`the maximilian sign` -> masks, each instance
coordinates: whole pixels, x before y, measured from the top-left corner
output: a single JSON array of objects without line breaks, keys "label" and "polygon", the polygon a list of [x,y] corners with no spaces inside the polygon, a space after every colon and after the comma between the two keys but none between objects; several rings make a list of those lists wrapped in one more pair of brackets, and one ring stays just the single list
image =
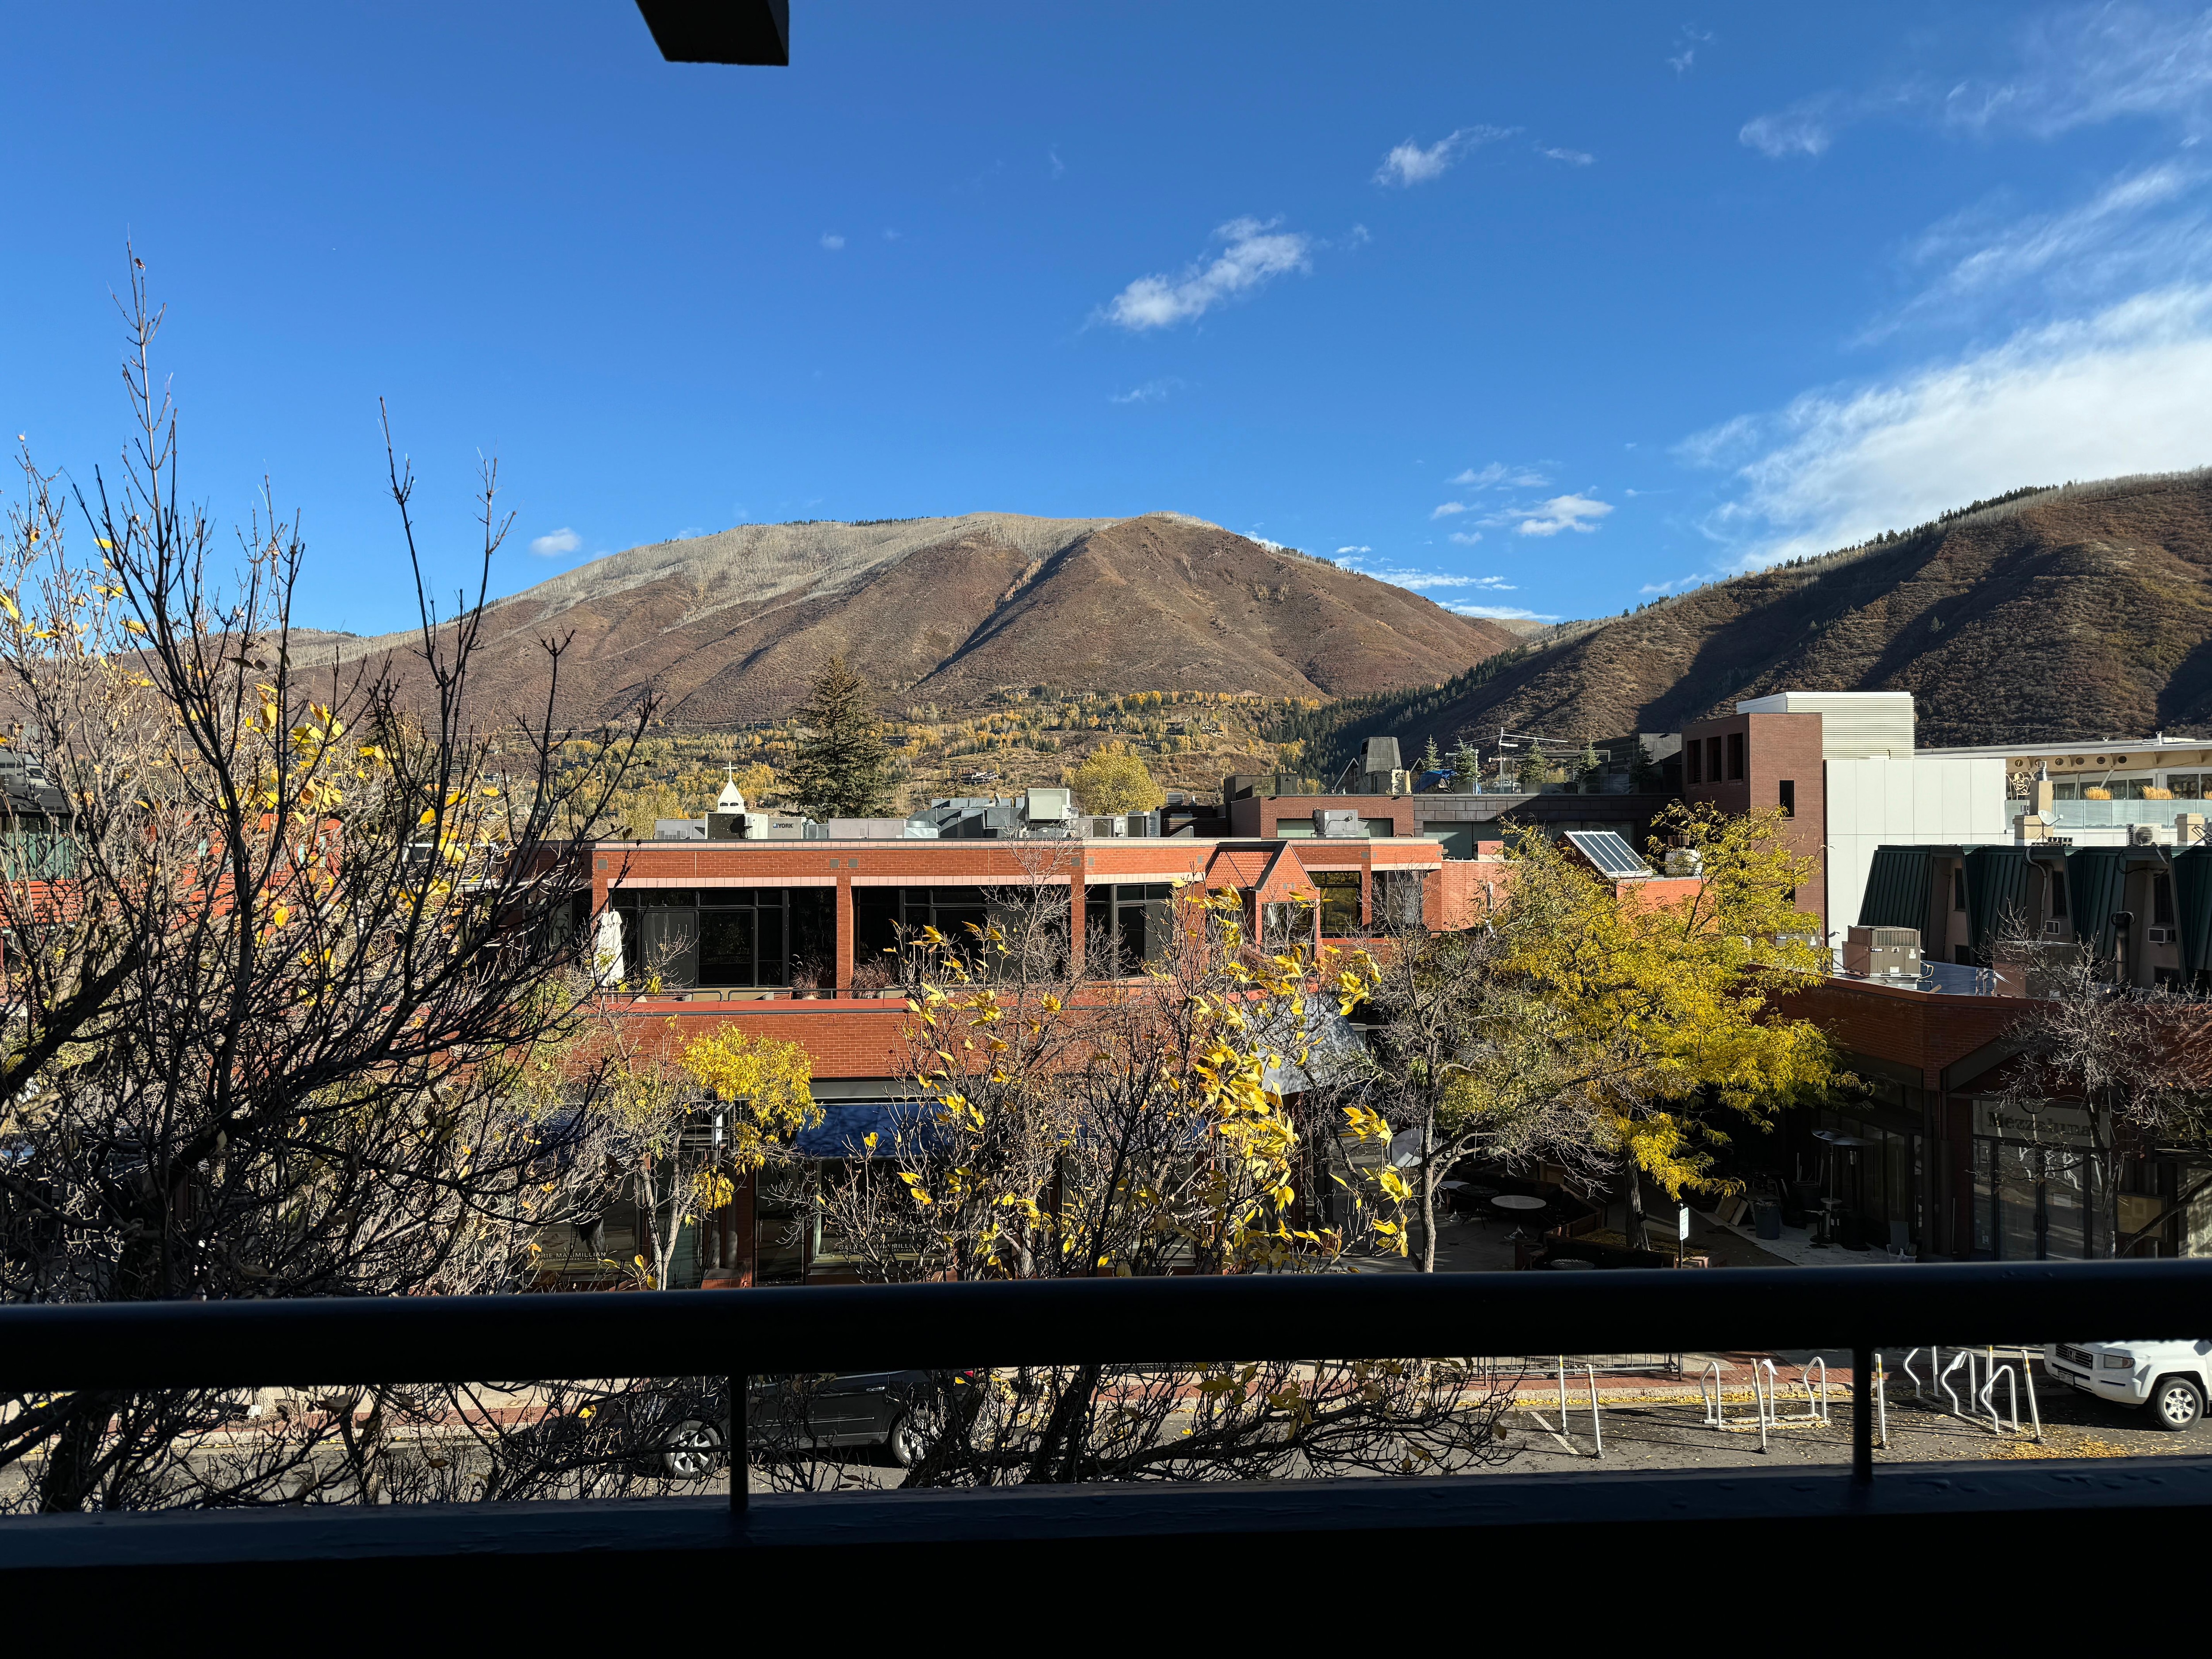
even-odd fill
[{"label": "the maximilian sign", "polygon": [[2093,1123],[2088,1111],[2080,1105],[2057,1102],[2021,1102],[1991,1095],[1974,1097],[1975,1134],[2015,1142],[2087,1147],[2094,1145]]}]

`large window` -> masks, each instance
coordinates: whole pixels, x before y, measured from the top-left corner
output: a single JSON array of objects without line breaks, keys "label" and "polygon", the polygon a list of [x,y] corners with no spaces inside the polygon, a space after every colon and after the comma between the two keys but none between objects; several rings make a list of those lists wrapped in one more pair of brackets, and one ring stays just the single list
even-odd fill
[{"label": "large window", "polygon": [[1425,872],[1419,870],[1377,871],[1373,877],[1372,902],[1378,924],[1397,929],[1419,929],[1425,925]]},{"label": "large window", "polygon": [[1741,781],[1746,775],[1745,756],[1745,735],[1741,732],[1727,734],[1728,777],[1730,781]]},{"label": "large window", "polygon": [[609,902],[624,921],[624,952],[628,974],[635,980],[654,975],[669,989],[780,988],[791,984],[794,966],[818,981],[827,977],[833,956],[831,895],[830,890],[708,888],[616,890]]},{"label": "large window", "polygon": [[1322,871],[1310,872],[1320,910],[1319,924],[1322,935],[1340,937],[1355,933],[1361,926],[1361,878],[1358,871]]},{"label": "large window", "polygon": [[2097,1170],[2086,1150],[2059,1146],[2027,1145],[1985,1137],[1974,1138],[1974,1241],[1978,1254],[2014,1261],[2087,1259],[2097,1251]]},{"label": "large window", "polygon": [[1134,975],[1144,964],[1159,960],[1167,951],[1173,917],[1175,887],[1170,883],[1085,885],[1085,951],[1095,956],[1111,945],[1121,972]]}]

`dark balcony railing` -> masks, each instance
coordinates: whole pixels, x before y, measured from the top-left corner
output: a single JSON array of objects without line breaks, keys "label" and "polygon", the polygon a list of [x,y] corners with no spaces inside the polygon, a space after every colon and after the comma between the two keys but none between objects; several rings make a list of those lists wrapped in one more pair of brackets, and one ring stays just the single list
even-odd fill
[{"label": "dark balcony railing", "polygon": [[[0,1307],[0,1387],[9,1390],[254,1386],[282,1376],[388,1382],[859,1370],[1011,1364],[1639,1351],[1850,1348],[1863,1380],[1874,1349],[2063,1338],[2191,1338],[2212,1334],[2212,1260],[1800,1270],[1127,1279],[609,1295]],[[722,1498],[56,1516],[0,1520],[0,1585],[166,1578],[185,1586],[213,1566],[285,1567],[297,1595],[330,1594],[348,1571],[487,1571],[550,1589],[583,1562],[722,1571],[749,1562],[791,1586],[988,1545],[1006,1571],[1019,1559],[1095,1569],[1176,1538],[1224,1549],[1298,1536],[1390,1548],[1407,1561],[1438,1552],[1643,1548],[1666,1522],[1789,1523],[1789,1540],[1936,1548],[2053,1547],[2053,1527],[2073,1516],[2064,1547],[2106,1549],[2212,1516],[2212,1462],[2186,1458],[1874,1466],[1870,1412],[1852,1411],[1856,1457],[1847,1476],[1804,1466],[1522,1477],[1507,1471],[1438,1478],[838,1494]]]}]

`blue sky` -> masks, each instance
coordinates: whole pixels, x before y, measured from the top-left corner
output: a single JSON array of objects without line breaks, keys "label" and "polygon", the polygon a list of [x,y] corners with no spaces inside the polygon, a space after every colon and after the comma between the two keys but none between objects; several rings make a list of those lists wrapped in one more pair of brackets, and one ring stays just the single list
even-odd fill
[{"label": "blue sky", "polygon": [[0,263],[0,423],[82,481],[125,438],[113,304],[130,235],[171,309],[161,349],[185,417],[185,486],[225,520],[246,515],[264,477],[312,547],[301,619],[367,632],[404,624],[412,606],[382,477],[379,397],[422,479],[418,503],[441,581],[468,569],[477,458],[494,455],[515,528],[495,575],[505,592],[623,547],[747,521],[1007,511],[1088,517],[1170,507],[1354,564],[1470,611],[1559,617],[1607,612],[1723,572],[1842,544],[2013,486],[2212,462],[2212,12],[2148,6],[1558,7],[795,3],[791,70],[665,65],[629,5],[19,6],[0,132],[10,185],[11,257]]}]

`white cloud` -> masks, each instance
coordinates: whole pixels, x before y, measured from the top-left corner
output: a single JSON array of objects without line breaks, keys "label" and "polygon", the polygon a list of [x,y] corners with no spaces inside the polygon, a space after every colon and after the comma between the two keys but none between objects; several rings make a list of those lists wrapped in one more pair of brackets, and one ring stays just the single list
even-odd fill
[{"label": "white cloud", "polygon": [[1480,532],[1455,532],[1449,534],[1448,540],[1455,544],[1464,545],[1473,545],[1480,542],[1483,538]]},{"label": "white cloud", "polygon": [[703,526],[688,526],[677,531],[672,539],[682,540],[703,536],[706,532]]},{"label": "white cloud", "polygon": [[1213,235],[1227,246],[1217,256],[1192,262],[1179,276],[1148,276],[1132,282],[1103,308],[1106,319],[1132,331],[1143,331],[1197,318],[1221,301],[1258,288],[1286,272],[1310,270],[1310,238],[1301,234],[1274,231],[1280,220],[1264,222],[1244,216],[1219,226]]},{"label": "white cloud", "polygon": [[1902,80],[1857,94],[1828,90],[1746,123],[1739,135],[1741,142],[1772,158],[1821,155],[1844,126],[1890,113],[1960,132],[2016,131],[2043,138],[2122,118],[2159,118],[2193,140],[2212,132],[2212,12],[2191,13],[2123,3],[2101,3],[2049,10],[2025,23],[2013,39],[2010,70],[1991,75]]},{"label": "white cloud", "polygon": [[1833,96],[1824,95],[1772,113],[1759,116],[1746,123],[1739,131],[1739,142],[1775,160],[1795,155],[1818,156],[1830,148],[1833,140]]},{"label": "white cloud", "polygon": [[1595,158],[1592,154],[1564,148],[1542,148],[1538,151],[1542,156],[1577,167],[1585,167],[1592,164]]},{"label": "white cloud", "polygon": [[2200,193],[2212,174],[2182,161],[2170,160],[2116,175],[2087,199],[2061,212],[2029,215],[1998,223],[1986,209],[1954,215],[1927,232],[1908,252],[1914,264],[1943,267],[1930,285],[1893,317],[1867,331],[1870,338],[1887,333],[1903,320],[1934,312],[1969,312],[2005,298],[2028,283],[2039,284],[2062,301],[2099,303],[2116,293],[2203,274],[2212,260]]},{"label": "white cloud", "polygon": [[1480,469],[1468,468],[1447,481],[1451,484],[1466,486],[1479,490],[1487,489],[1502,484],[1519,488],[1539,488],[1548,483],[1548,478],[1533,467],[1493,462]]},{"label": "white cloud", "polygon": [[1366,545],[1346,545],[1336,550],[1336,556],[1340,558],[1348,556],[1364,555],[1372,552],[1372,547]]},{"label": "white cloud", "polygon": [[574,552],[581,546],[581,539],[573,529],[565,526],[532,539],[529,544],[531,552],[540,556],[555,556]]},{"label": "white cloud", "polygon": [[1612,505],[1580,494],[1558,495],[1535,507],[1511,509],[1518,534],[1549,537],[1566,530],[1589,534],[1596,529],[1599,522],[1614,510]]},{"label": "white cloud", "polygon": [[895,241],[901,239],[902,233],[896,228],[888,227],[884,228],[881,234],[884,240],[887,241]]},{"label": "white cloud", "polygon": [[1965,501],[2029,484],[2195,467],[2212,460],[2212,284],[2182,284],[2136,296],[2090,316],[2024,330],[1998,346],[1861,388],[1811,391],[1769,416],[1741,416],[1685,441],[1677,453],[1692,464],[1732,467],[1734,495],[1710,516],[1705,526],[1742,568],[1854,544],[1886,529],[1905,529]]},{"label": "white cloud", "polygon": [[1156,379],[1141,384],[1124,392],[1109,394],[1109,402],[1117,404],[1140,404],[1164,400],[1186,384],[1178,378],[1170,376]]},{"label": "white cloud", "polygon": [[1055,146],[1048,147],[1048,156],[1050,178],[1057,180],[1066,173],[1066,168]]},{"label": "white cloud", "polygon": [[2016,126],[2040,137],[2124,116],[2163,116],[2192,132],[2203,132],[2212,112],[2212,11],[2191,15],[2128,4],[2100,4],[2050,12],[2027,23],[2018,39],[2018,67],[2000,79],[1966,81],[1950,88],[1942,100],[1946,121],[1964,127]]},{"label": "white cloud", "polygon": [[1456,130],[1426,148],[1411,137],[1389,150],[1373,177],[1375,183],[1404,188],[1440,178],[1463,153],[1481,144],[1509,137],[1519,129],[1504,129],[1486,125]]},{"label": "white cloud", "polygon": [[1470,617],[1495,620],[1528,620],[1550,622],[1559,620],[1556,616],[1540,614],[1526,609],[1506,606],[1463,604],[1454,604],[1444,607],[1458,614]]},{"label": "white cloud", "polygon": [[1433,509],[1430,518],[1433,520],[1464,514],[1469,510],[1465,503],[1456,501],[1448,501],[1438,505]]},{"label": "white cloud", "polygon": [[1478,575],[1387,565],[1370,565],[1344,556],[1372,550],[1349,549],[1340,550],[1339,557],[1346,568],[1381,581],[1414,591],[1465,589],[1506,592],[1515,591],[1515,586],[1499,575]]},{"label": "white cloud", "polygon": [[819,239],[821,246],[827,251],[841,251],[846,245],[846,238],[839,234],[824,232]]}]

